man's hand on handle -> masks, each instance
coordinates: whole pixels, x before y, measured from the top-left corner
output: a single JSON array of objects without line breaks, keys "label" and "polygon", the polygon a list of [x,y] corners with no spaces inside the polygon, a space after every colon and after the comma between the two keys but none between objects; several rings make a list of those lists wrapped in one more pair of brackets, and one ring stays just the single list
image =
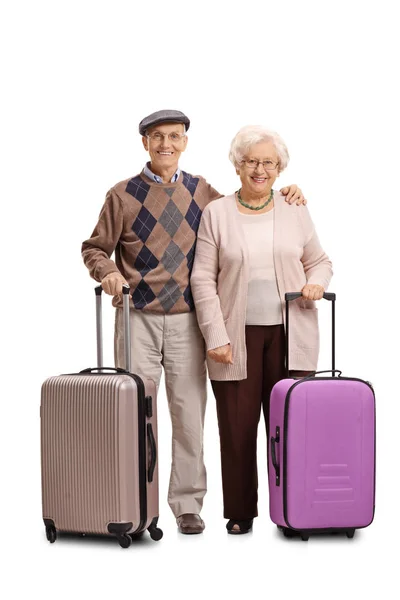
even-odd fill
[{"label": "man's hand on handle", "polygon": [[123,285],[127,283],[123,276],[118,272],[112,272],[105,277],[101,282],[102,287],[104,292],[110,295],[115,295],[122,294],[122,289]]}]

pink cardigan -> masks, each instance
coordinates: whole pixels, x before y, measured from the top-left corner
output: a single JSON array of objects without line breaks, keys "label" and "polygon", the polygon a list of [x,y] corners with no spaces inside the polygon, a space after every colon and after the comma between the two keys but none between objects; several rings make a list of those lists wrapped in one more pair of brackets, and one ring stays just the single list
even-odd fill
[{"label": "pink cardigan", "polygon": [[[191,278],[191,286],[196,308],[198,322],[206,343],[207,350],[232,343],[233,365],[224,365],[207,358],[209,375],[211,380],[241,380],[247,377],[246,365],[245,324],[249,268],[248,252],[234,194],[213,201],[204,209],[198,232],[194,265]],[[291,207],[279,192],[274,191],[274,233],[273,252],[278,289],[282,304],[283,319],[285,323],[285,293],[300,291],[306,283],[322,285],[326,291],[332,276],[331,262],[321,247],[307,207]],[[290,304],[290,368],[297,370],[317,370],[319,339],[317,309],[314,302],[300,299]]]}]

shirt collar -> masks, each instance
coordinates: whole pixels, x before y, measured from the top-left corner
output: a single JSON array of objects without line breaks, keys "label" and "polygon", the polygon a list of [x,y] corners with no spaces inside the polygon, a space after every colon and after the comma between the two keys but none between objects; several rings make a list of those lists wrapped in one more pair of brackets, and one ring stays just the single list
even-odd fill
[{"label": "shirt collar", "polygon": [[[147,162],[145,166],[143,171],[146,176],[153,181],[157,183],[163,183],[162,178],[159,176],[153,173],[150,168],[150,162]],[[177,170],[175,173],[172,177],[171,179],[171,183],[175,183],[178,179],[180,175],[181,172],[179,166]]]}]

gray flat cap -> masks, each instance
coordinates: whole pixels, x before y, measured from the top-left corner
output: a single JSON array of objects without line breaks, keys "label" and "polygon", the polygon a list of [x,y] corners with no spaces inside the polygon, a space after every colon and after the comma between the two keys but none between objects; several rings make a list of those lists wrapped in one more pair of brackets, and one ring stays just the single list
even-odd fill
[{"label": "gray flat cap", "polygon": [[179,111],[173,110],[160,110],[149,115],[142,120],[139,125],[139,133],[143,136],[148,128],[152,126],[160,123],[173,122],[183,123],[186,127],[186,131],[188,130],[190,125],[190,121],[187,116],[183,113]]}]

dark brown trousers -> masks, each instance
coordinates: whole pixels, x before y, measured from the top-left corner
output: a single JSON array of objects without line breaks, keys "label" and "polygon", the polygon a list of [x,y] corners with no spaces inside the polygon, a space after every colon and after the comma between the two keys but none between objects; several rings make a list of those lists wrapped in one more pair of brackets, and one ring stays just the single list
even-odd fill
[{"label": "dark brown trousers", "polygon": [[[246,326],[247,370],[247,379],[238,381],[211,381],[217,405],[217,411],[220,440],[224,509],[224,517],[229,519],[244,520],[257,516],[258,485],[257,466],[257,431],[262,407],[268,440],[269,417],[269,403],[271,390],[275,384],[286,376],[284,363],[285,355],[285,338],[283,325],[271,326]],[[290,371],[290,376],[306,376],[311,372]]]}]

